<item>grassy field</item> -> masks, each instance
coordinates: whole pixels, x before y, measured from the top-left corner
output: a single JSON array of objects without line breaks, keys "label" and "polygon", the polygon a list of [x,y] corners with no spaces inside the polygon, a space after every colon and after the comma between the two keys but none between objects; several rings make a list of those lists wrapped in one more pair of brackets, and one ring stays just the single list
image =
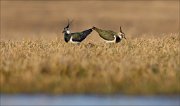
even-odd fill
[{"label": "grassy field", "polygon": [[[111,94],[115,93],[136,94],[180,94],[180,56],[179,17],[179,1],[105,1],[88,1],[84,2],[76,1],[58,1],[0,1],[1,18],[0,49],[0,83],[1,93],[41,93],[64,94],[80,93]],[[118,32],[120,24],[127,39],[117,44],[107,44],[98,36],[96,32],[92,32],[80,45],[75,45],[64,42],[62,31],[67,22],[68,18],[73,21],[71,28],[72,32],[79,31],[96,26],[103,29],[110,29]]]},{"label": "grassy field", "polygon": [[66,93],[114,93],[147,94],[163,93],[164,94],[173,94],[180,93],[179,83],[180,79],[179,43],[180,39],[176,33],[157,38],[152,37],[150,38],[142,38],[125,40],[118,44],[110,44],[100,43],[96,44],[88,43],[83,43],[80,45],[67,44],[57,38],[56,40],[48,41],[42,39],[36,40],[12,41],[0,41],[0,47],[1,59],[0,70],[1,78],[0,83],[2,87],[1,92],[11,93],[22,92],[30,93],[33,92]]}]

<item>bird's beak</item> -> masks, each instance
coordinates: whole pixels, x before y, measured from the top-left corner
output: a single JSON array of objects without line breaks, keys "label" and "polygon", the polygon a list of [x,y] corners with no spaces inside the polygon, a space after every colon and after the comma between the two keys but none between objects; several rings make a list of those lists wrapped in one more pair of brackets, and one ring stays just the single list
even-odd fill
[{"label": "bird's beak", "polygon": [[62,33],[66,32],[64,31],[63,29]]},{"label": "bird's beak", "polygon": [[125,34],[123,36],[124,39],[126,39]]}]

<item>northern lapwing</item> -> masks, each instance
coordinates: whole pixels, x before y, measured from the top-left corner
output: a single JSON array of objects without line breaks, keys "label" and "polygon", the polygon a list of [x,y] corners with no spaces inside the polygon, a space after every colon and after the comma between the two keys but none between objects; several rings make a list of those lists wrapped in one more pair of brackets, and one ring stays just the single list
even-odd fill
[{"label": "northern lapwing", "polygon": [[65,42],[69,42],[79,44],[81,42],[93,31],[92,28],[85,30],[81,32],[77,32],[71,33],[69,27],[70,27],[70,23],[68,19],[68,24],[64,29],[62,33],[64,33],[64,38]]},{"label": "northern lapwing", "polygon": [[109,30],[105,30],[95,27],[91,28],[96,31],[99,35],[102,39],[103,38],[106,42],[107,43],[116,43],[120,42],[124,37],[126,40],[125,33],[123,33],[121,27],[120,28],[120,32],[117,32],[119,33]]}]

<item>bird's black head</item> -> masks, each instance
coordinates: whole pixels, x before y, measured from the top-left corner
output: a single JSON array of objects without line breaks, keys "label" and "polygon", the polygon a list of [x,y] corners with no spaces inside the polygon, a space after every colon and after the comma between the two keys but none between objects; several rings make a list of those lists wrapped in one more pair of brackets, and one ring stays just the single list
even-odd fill
[{"label": "bird's black head", "polygon": [[70,34],[70,32],[69,28],[66,28],[66,26],[62,32],[63,33]]},{"label": "bird's black head", "polygon": [[69,31],[70,24],[73,22],[71,21],[70,23],[68,19],[68,24],[65,28],[64,26],[64,31],[63,29],[62,33],[70,34],[70,29]]},{"label": "bird's black head", "polygon": [[118,34],[119,37],[122,38],[126,39],[125,34],[122,30],[121,25],[120,28],[120,32]]}]

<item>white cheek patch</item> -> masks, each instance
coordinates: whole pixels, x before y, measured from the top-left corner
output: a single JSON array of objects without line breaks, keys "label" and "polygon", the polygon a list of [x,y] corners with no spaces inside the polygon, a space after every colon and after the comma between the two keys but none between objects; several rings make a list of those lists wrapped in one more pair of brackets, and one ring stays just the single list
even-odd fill
[{"label": "white cheek patch", "polygon": [[119,36],[121,40],[122,38],[121,34],[120,36]]},{"label": "white cheek patch", "polygon": [[120,39],[124,38],[122,37],[122,33],[120,32],[119,31],[118,35]]},{"label": "white cheek patch", "polygon": [[70,34],[70,31],[68,30],[65,32],[68,34]]}]

